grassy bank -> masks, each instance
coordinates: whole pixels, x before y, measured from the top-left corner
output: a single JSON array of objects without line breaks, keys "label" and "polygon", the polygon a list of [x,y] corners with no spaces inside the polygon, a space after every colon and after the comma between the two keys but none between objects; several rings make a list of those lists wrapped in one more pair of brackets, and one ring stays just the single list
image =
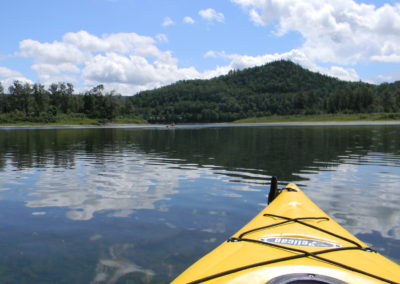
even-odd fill
[{"label": "grassy bank", "polygon": [[[400,113],[375,113],[371,114],[333,114],[311,115],[295,115],[281,116],[275,115],[266,117],[248,118],[235,121],[232,123],[270,123],[293,122],[340,122],[363,121],[400,121]],[[74,126],[85,125],[101,125],[124,124],[148,124],[148,122],[142,119],[134,117],[118,117],[110,121],[102,119],[95,119],[80,115],[81,116],[71,115],[59,115],[52,122],[48,122],[21,120],[12,121],[8,120],[2,120],[0,115],[0,126],[66,126],[70,125]]]},{"label": "grassy bank", "polygon": [[91,118],[81,115],[58,115],[48,122],[42,121],[36,121],[20,119],[13,119],[9,117],[5,117],[0,116],[0,126],[61,126],[72,125],[76,126],[83,125],[93,125],[116,124],[148,124],[145,120],[133,117],[118,117],[112,120],[108,120]]},{"label": "grassy bank", "polygon": [[267,123],[290,122],[339,122],[362,121],[384,121],[388,120],[391,121],[396,120],[400,120],[400,113],[374,113],[370,114],[332,114],[310,115],[299,115],[279,116],[275,115],[266,117],[248,118],[235,121],[233,123]]}]

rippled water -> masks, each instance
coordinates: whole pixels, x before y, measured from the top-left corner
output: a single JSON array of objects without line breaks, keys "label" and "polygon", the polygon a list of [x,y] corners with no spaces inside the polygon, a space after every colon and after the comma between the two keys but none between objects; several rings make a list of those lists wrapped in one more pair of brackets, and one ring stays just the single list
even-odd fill
[{"label": "rippled water", "polygon": [[269,178],[276,174],[282,183],[297,182],[319,206],[355,235],[394,261],[400,262],[400,126],[359,126],[225,127],[187,126],[173,130],[161,128],[137,129],[133,128],[55,129],[0,129],[0,283],[167,283],[198,258],[226,239],[254,216],[265,204]]}]

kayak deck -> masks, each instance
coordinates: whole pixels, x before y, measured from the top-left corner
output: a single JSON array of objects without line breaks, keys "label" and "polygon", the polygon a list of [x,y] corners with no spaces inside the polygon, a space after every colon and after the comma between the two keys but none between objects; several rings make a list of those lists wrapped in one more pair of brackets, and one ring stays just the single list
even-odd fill
[{"label": "kayak deck", "polygon": [[314,280],[309,283],[400,283],[400,266],[374,251],[338,224],[317,206],[294,184],[289,184],[278,194],[276,198],[251,221],[229,239],[190,267],[171,283],[300,283],[288,279]]}]

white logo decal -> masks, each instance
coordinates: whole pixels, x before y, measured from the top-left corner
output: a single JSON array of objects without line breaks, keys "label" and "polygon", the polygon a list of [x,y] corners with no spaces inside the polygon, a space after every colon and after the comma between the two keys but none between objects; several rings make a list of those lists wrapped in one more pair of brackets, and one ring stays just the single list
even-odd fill
[{"label": "white logo decal", "polygon": [[281,237],[270,237],[268,238],[261,238],[260,241],[273,244],[285,245],[298,246],[310,247],[325,248],[338,248],[342,246],[340,245],[329,242],[310,239],[301,238]]}]

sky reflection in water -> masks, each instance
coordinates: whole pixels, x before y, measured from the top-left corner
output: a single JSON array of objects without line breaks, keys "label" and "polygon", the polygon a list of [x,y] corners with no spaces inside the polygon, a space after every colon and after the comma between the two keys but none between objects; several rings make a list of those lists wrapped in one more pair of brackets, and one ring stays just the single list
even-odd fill
[{"label": "sky reflection in water", "polygon": [[[7,247],[0,258],[0,278],[9,282],[51,283],[55,279],[65,279],[65,283],[123,283],[130,281],[137,283],[166,283],[199,257],[214,247],[242,226],[264,206],[268,180],[271,175],[277,175],[282,182],[297,182],[319,206],[350,231],[394,260],[400,262],[400,217],[398,206],[400,199],[400,126],[347,127],[293,127],[187,128],[170,131],[150,129],[88,129],[14,130],[0,131],[0,194],[1,200],[0,245]],[[24,266],[25,273],[19,273]]]}]

